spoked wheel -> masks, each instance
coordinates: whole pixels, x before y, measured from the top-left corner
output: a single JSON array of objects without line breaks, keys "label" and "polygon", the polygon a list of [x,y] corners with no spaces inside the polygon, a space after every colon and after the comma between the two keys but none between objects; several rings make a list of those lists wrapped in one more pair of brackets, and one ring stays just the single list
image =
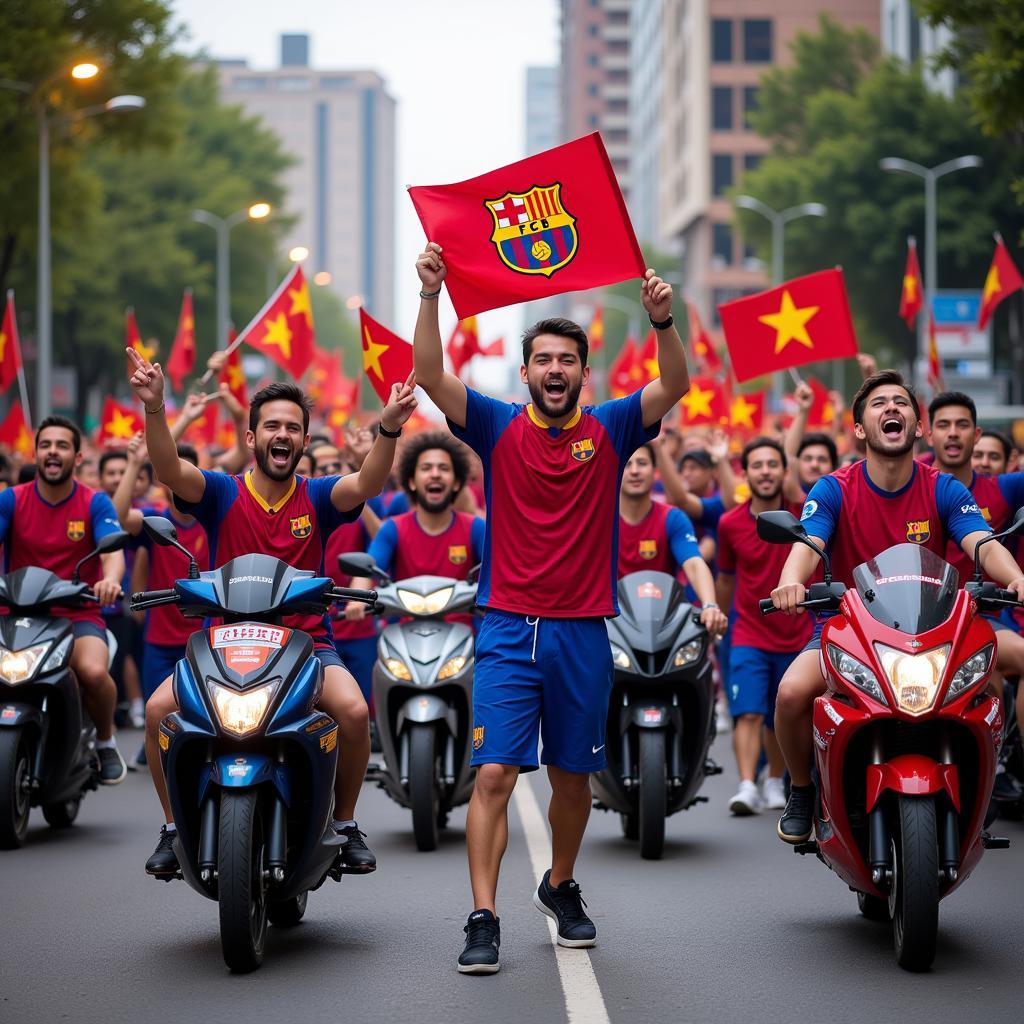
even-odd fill
[{"label": "spoked wheel", "polygon": [[857,901],[860,912],[867,919],[880,922],[888,922],[890,918],[888,905],[887,901],[864,893],[857,892]]},{"label": "spoked wheel", "polygon": [[268,902],[267,915],[270,923],[277,927],[292,927],[298,924],[304,916],[308,900],[308,891],[286,900]]},{"label": "spoked wheel", "polygon": [[23,844],[27,831],[31,804],[30,800],[31,744],[21,729],[0,729],[0,849],[15,849]]},{"label": "spoked wheel", "polygon": [[639,802],[638,825],[641,857],[645,859],[659,859],[663,855],[667,804],[667,794],[665,748],[665,733],[660,730],[642,730],[639,734]]},{"label": "spoked wheel", "polygon": [[898,799],[898,818],[894,832],[893,875],[888,904],[892,920],[894,941],[898,963],[907,970],[922,971],[930,967],[935,958],[937,941],[939,892],[938,851],[935,802],[931,797],[909,797],[900,795]]},{"label": "spoked wheel", "polygon": [[222,951],[225,962],[231,971],[241,973],[251,971],[259,967],[263,959],[268,919],[268,902],[266,896],[266,850],[264,825],[257,793],[252,791],[233,792],[225,791],[221,794],[218,861],[218,895]]},{"label": "spoked wheel", "polygon": [[420,723],[410,726],[409,761],[409,791],[415,841],[418,850],[424,852],[436,849],[438,842],[438,824],[440,812],[440,785],[436,744],[437,733],[434,725]]}]

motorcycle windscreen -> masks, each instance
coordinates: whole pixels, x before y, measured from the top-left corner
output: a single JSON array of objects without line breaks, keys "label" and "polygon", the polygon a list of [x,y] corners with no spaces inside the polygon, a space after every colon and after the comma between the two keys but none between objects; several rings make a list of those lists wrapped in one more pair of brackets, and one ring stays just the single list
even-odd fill
[{"label": "motorcycle windscreen", "polygon": [[958,571],[933,552],[910,542],[891,547],[872,559],[858,566],[853,572],[853,583],[871,617],[884,625],[911,634],[923,633],[940,625],[948,619],[952,611],[960,584]]}]

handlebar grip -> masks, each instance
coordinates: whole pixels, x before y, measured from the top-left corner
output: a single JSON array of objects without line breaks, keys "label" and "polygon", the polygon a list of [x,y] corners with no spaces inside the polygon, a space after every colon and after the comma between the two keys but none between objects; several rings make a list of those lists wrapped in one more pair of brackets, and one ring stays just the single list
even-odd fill
[{"label": "handlebar grip", "polygon": [[365,603],[371,606],[377,603],[378,596],[377,591],[349,588],[335,587],[328,592],[328,596],[335,600],[357,601]]},{"label": "handlebar grip", "polygon": [[759,609],[762,615],[766,615],[780,611],[773,603],[771,598],[759,600]]}]

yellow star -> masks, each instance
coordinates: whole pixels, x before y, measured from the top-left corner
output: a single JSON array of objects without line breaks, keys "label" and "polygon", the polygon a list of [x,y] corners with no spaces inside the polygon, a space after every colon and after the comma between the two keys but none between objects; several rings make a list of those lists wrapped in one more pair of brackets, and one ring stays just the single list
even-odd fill
[{"label": "yellow star", "polygon": [[265,320],[266,334],[262,340],[263,344],[276,346],[280,348],[285,358],[289,359],[291,355],[291,347],[292,333],[289,328],[285,314],[281,313],[273,320]]},{"label": "yellow star", "polygon": [[291,298],[291,305],[289,313],[289,317],[293,317],[299,315],[300,313],[304,315],[308,326],[312,327],[313,322],[309,291],[304,282],[298,289],[290,289],[288,294]]},{"label": "yellow star", "polygon": [[144,360],[151,361],[157,352],[157,347],[155,341],[153,345],[147,346],[140,339],[132,344],[135,349]]},{"label": "yellow star", "polygon": [[687,394],[682,398],[681,402],[686,412],[687,419],[692,420],[700,415],[712,417],[711,401],[714,395],[714,389],[702,390],[698,384],[693,384]]},{"label": "yellow star", "polygon": [[783,293],[780,309],[777,313],[760,316],[757,320],[777,330],[774,353],[779,354],[789,342],[796,341],[810,349],[814,347],[806,329],[806,324],[818,312],[820,307],[816,306],[797,308],[794,303],[787,288]]},{"label": "yellow star", "polygon": [[835,414],[834,404],[830,401],[826,401],[823,405],[821,419],[823,425],[831,424],[834,420]]},{"label": "yellow star", "polygon": [[364,340],[363,361],[364,371],[368,372],[372,369],[376,376],[383,382],[383,372],[380,361],[381,356],[388,350],[390,346],[376,343],[371,338],[368,327],[364,327]]},{"label": "yellow star", "polygon": [[738,395],[733,401],[730,407],[730,425],[735,426],[744,426],[753,429],[754,425],[753,418],[753,414],[757,409],[757,405],[746,400],[744,396]]},{"label": "yellow star", "polygon": [[135,430],[134,417],[124,414],[118,409],[113,409],[111,421],[106,425],[106,431],[109,436],[116,438],[123,438],[129,440],[134,436]]},{"label": "yellow star", "polygon": [[904,276],[903,281],[904,297],[907,302],[911,302],[916,301],[917,284],[917,280],[915,276],[909,274]]},{"label": "yellow star", "polygon": [[241,389],[245,382],[245,377],[244,372],[241,366],[237,364],[230,364],[227,368],[227,382],[231,391],[237,391]]},{"label": "yellow star", "polygon": [[999,293],[1002,289],[997,266],[994,263],[990,268],[985,281],[983,295],[983,304],[987,303],[993,295]]}]

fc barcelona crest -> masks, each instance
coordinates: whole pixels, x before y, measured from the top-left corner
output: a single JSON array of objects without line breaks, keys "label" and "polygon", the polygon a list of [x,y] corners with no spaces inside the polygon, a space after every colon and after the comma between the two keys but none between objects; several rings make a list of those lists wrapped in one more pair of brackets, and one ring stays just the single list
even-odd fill
[{"label": "fc barcelona crest", "polygon": [[592,438],[588,437],[571,443],[571,455],[576,461],[585,462],[590,460],[595,453],[595,450]]},{"label": "fc barcelona crest", "polygon": [[503,263],[513,271],[526,274],[540,274],[549,277],[572,260],[578,250],[578,238],[575,218],[561,205],[561,182],[546,186],[535,186],[525,193],[507,193],[499,198],[485,200],[485,205],[492,214],[494,225],[491,238]]},{"label": "fc barcelona crest", "polygon": [[473,733],[473,749],[478,750],[482,748],[484,740],[484,734],[485,728],[482,726],[474,726]]},{"label": "fc barcelona crest", "polygon": [[448,557],[450,562],[457,565],[465,563],[467,559],[467,549],[465,545],[450,545],[448,549]]},{"label": "fc barcelona crest", "polygon": [[657,557],[657,544],[655,539],[641,539],[639,542],[639,556],[647,560],[651,560]]},{"label": "fc barcelona crest", "polygon": [[930,520],[924,520],[922,521],[907,521],[906,526],[906,537],[909,542],[920,544],[926,543],[930,536]]},{"label": "fc barcelona crest", "polygon": [[309,536],[311,532],[311,524],[309,514],[290,518],[290,529],[293,536],[301,539]]},{"label": "fc barcelona crest", "polygon": [[85,536],[85,522],[82,520],[69,520],[67,523],[67,529],[66,534],[69,540],[74,541],[81,541]]}]

